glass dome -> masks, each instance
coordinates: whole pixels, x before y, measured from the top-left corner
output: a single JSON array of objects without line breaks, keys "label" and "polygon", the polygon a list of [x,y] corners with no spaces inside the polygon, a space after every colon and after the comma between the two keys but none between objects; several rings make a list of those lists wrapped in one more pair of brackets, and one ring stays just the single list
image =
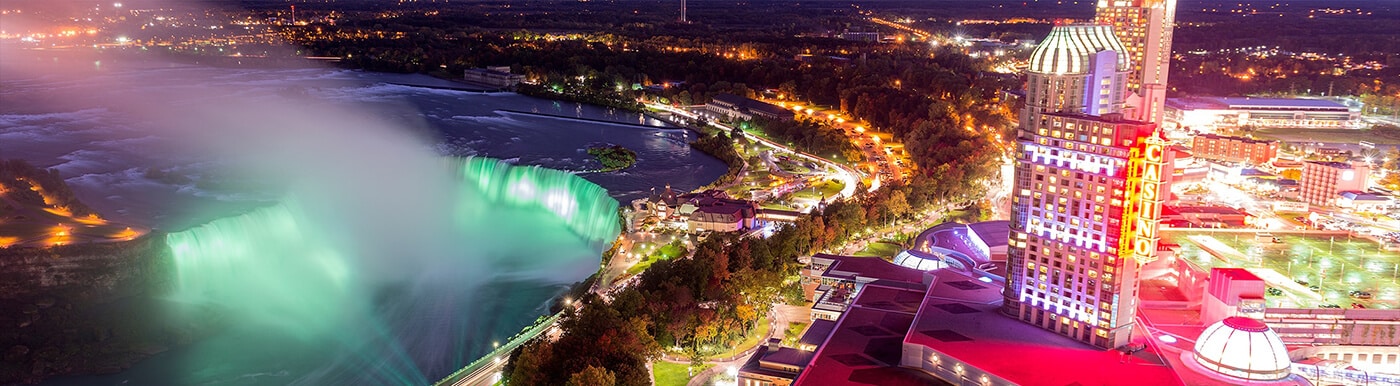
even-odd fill
[{"label": "glass dome", "polygon": [[1193,351],[1196,362],[1207,369],[1229,376],[1250,380],[1277,380],[1285,378],[1290,374],[1291,363],[1287,350],[1276,333],[1261,321],[1244,317],[1229,317],[1208,327],[1197,340]]}]

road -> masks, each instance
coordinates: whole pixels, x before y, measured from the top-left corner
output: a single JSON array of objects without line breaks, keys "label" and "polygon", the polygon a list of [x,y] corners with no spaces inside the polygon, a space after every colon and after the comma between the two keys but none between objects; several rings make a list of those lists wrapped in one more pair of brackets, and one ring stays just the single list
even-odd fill
[{"label": "road", "polygon": [[808,103],[759,98],[764,102],[794,109],[794,111],[801,110],[798,114],[805,114],[814,119],[825,120],[827,124],[845,132],[852,144],[863,153],[865,160],[854,165],[863,173],[868,172],[867,176],[872,180],[868,192],[877,191],[883,180],[894,180],[906,178],[905,163],[910,161],[907,156],[896,155],[895,149],[903,149],[903,145],[892,141],[892,134],[877,132],[867,123],[845,115],[842,111],[833,109],[815,108]]},{"label": "road", "polygon": [[[855,195],[855,187],[859,179],[856,171],[847,166],[831,160],[796,150],[773,141],[744,132],[745,139],[762,143],[779,151],[790,154],[795,157],[818,163],[826,168],[838,171],[832,177],[841,180],[845,186],[839,194],[837,198],[849,198]],[[698,118],[695,114],[685,110],[672,107],[668,105],[646,103],[647,107],[663,110],[692,119]],[[711,121],[711,125],[729,132],[733,132],[734,127]]]},{"label": "road", "polygon": [[500,373],[509,360],[509,356],[511,352],[540,334],[554,329],[562,313],[558,313],[553,315],[545,321],[525,331],[507,343],[498,347],[493,351],[454,373],[435,383],[435,385],[470,386],[495,384],[500,378]]}]

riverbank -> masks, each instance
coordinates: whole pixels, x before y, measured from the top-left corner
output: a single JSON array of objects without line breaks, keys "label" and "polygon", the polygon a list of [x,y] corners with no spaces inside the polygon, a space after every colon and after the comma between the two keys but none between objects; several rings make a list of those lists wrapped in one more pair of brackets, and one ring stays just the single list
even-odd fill
[{"label": "riverbank", "polygon": [[22,247],[0,248],[0,323],[8,327],[0,335],[0,384],[38,383],[50,378],[76,375],[117,373],[157,354],[208,335],[219,326],[221,318],[217,311],[208,308],[187,314],[181,319],[154,319],[150,316],[168,312],[169,301],[160,297],[172,284],[173,269],[169,251],[162,234],[150,234],[128,241],[69,245],[39,248]]}]

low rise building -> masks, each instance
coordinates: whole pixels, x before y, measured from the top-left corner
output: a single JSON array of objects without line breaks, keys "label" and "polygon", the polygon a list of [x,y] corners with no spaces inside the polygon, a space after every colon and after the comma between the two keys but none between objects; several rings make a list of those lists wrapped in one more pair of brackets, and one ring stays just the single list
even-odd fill
[{"label": "low rise building", "polygon": [[514,74],[510,72],[510,68],[506,66],[494,67],[468,69],[464,71],[464,80],[468,82],[492,87],[507,88],[516,86],[525,79],[523,75]]},{"label": "low rise building", "polygon": [[1336,206],[1340,208],[1349,209],[1361,212],[1378,212],[1383,211],[1392,207],[1394,203],[1390,197],[1377,194],[1358,191],[1342,191],[1336,199]]},{"label": "low rise building", "polygon": [[767,344],[759,347],[755,353],[738,371],[738,384],[746,386],[787,386],[792,384],[798,375],[808,364],[814,355],[813,351],[794,348],[782,347],[780,338],[771,338]]},{"label": "low rise building", "polygon": [[794,112],[785,108],[764,102],[731,94],[724,93],[716,95],[705,106],[706,110],[716,116],[736,120],[752,120],[757,118],[776,120],[794,120]]},{"label": "low rise building", "polygon": [[1312,205],[1327,206],[1335,205],[1342,192],[1351,191],[1366,191],[1369,183],[1370,166],[1365,163],[1355,162],[1351,163],[1310,161],[1304,163],[1300,183],[1300,199]]},{"label": "low rise building", "polygon": [[871,31],[847,31],[838,35],[839,38],[846,40],[869,42],[881,42],[881,35],[879,32]]},{"label": "low rise building", "polygon": [[1222,206],[1162,206],[1161,217],[1163,225],[1179,228],[1242,228],[1254,224],[1256,218],[1247,212],[1234,208]]},{"label": "low rise building", "polygon": [[[668,185],[663,191],[632,202],[632,209],[642,216],[653,216],[661,221],[684,227],[691,233],[706,232],[731,232],[754,229],[761,210],[756,202],[731,198],[723,191],[711,190],[697,193],[677,194]],[[774,213],[771,217],[781,217]]]},{"label": "low rise building", "polygon": [[1207,159],[1247,163],[1253,165],[1264,165],[1276,159],[1279,145],[1277,141],[1267,141],[1241,137],[1223,136],[1211,134],[1196,135],[1192,140],[1192,154],[1196,157]]},{"label": "low rise building", "polygon": [[1324,99],[1232,97],[1197,97],[1193,98],[1168,98],[1165,104],[1165,124],[1167,128],[1186,129],[1211,132],[1218,128],[1250,127],[1309,128],[1360,128],[1360,109],[1354,109],[1344,104]]}]

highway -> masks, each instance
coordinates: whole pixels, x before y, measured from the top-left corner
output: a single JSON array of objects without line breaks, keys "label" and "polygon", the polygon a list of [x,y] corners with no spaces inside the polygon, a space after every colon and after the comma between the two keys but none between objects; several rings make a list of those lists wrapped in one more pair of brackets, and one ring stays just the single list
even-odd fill
[{"label": "highway", "polygon": [[437,386],[489,386],[500,380],[500,373],[508,361],[511,352],[541,334],[554,328],[563,313],[556,313],[544,321],[519,334],[516,338],[498,347],[490,353],[480,358],[463,368],[434,383]]}]

